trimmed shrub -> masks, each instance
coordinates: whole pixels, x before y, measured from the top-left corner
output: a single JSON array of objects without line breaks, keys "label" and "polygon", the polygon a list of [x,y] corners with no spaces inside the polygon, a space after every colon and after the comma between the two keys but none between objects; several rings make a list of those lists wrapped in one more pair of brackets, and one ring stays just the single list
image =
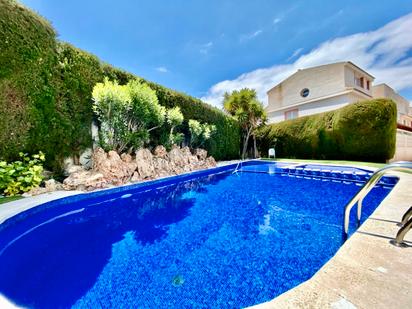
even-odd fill
[{"label": "trimmed shrub", "polygon": [[395,151],[396,135],[396,120],[397,114],[396,105],[392,100],[384,99],[376,99],[354,103],[337,110],[298,118],[266,126],[259,131],[258,138],[261,152],[266,153],[270,147],[276,146],[277,157],[325,159],[358,160],[376,162],[384,162],[393,157]]},{"label": "trimmed shrub", "polygon": [[[117,80],[120,85],[125,85],[131,80],[139,79],[155,90],[160,104],[167,108],[180,107],[185,120],[181,126],[181,132],[188,133],[188,119],[194,119],[216,125],[217,132],[204,146],[216,159],[231,159],[239,156],[240,140],[240,130],[236,121],[219,110],[208,105],[197,99],[169,89],[103,63],[96,57],[66,43],[57,42],[54,30],[47,21],[30,10],[12,0],[0,0],[0,154],[0,159],[15,160],[19,158],[19,151],[34,153],[42,150],[46,155],[45,166],[58,171],[65,156],[78,156],[81,151],[92,145],[90,128],[94,116],[92,106],[92,90],[95,84],[103,81],[106,76],[111,80]],[[162,132],[155,132],[160,136]]]}]

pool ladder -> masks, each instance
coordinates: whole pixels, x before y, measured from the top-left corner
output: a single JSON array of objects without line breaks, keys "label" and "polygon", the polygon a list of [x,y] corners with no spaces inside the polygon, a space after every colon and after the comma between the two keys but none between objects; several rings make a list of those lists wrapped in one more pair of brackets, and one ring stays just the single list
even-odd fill
[{"label": "pool ladder", "polygon": [[[240,170],[242,167],[242,164],[243,160],[241,160],[243,159],[239,160],[233,172],[231,173],[233,174],[237,174]],[[240,169],[239,168],[240,165]]]},{"label": "pool ladder", "polygon": [[[399,162],[391,163],[378,170],[374,172],[370,178],[363,186],[360,190],[350,201],[345,207],[344,215],[343,228],[343,238],[345,242],[347,238],[350,220],[350,213],[352,208],[357,204],[357,227],[361,226],[360,225],[360,221],[362,212],[362,207],[363,201],[366,196],[387,172],[391,171],[410,172],[412,169],[412,162],[399,161]],[[406,246],[403,239],[406,234],[412,227],[412,206],[405,214],[402,219],[402,226],[400,230],[399,230],[395,239],[390,242],[393,244],[402,247]]]},{"label": "pool ladder", "polygon": [[401,227],[396,236],[395,239],[391,240],[390,243],[396,246],[401,247],[408,247],[404,241],[404,238],[408,231],[411,230],[412,226],[412,207],[410,207],[406,213],[403,216],[401,221],[402,222],[397,225],[401,226]]}]

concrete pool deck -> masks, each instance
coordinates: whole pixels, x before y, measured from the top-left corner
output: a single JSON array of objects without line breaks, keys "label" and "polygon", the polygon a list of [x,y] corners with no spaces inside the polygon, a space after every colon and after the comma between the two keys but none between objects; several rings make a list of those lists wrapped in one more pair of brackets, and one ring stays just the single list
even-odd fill
[{"label": "concrete pool deck", "polygon": [[318,308],[349,309],[358,308],[362,309],[371,308],[412,308],[412,232],[406,235],[405,239],[409,247],[405,248],[399,248],[389,243],[395,236],[399,229],[398,224],[402,216],[412,204],[412,174],[400,173],[393,173],[400,178],[399,182],[373,213],[339,250],[334,257],[319,270],[311,279],[284,293],[271,301],[251,307],[255,309],[280,308]]},{"label": "concrete pool deck", "polygon": [[[412,231],[405,238],[410,248],[399,248],[390,244],[389,240],[394,238],[399,229],[397,225],[405,212],[412,204],[412,174],[400,173],[393,173],[401,179],[395,187],[380,205],[353,236],[341,247],[334,257],[319,270],[311,279],[288,291],[271,301],[251,307],[256,309],[271,308],[379,308],[412,308],[412,268],[410,264],[412,256]],[[0,224],[8,218],[18,213],[46,202],[67,196],[83,192],[77,191],[57,191],[15,201],[0,205]],[[0,296],[0,306],[4,305]]]},{"label": "concrete pool deck", "polygon": [[55,191],[51,192],[42,194],[36,196],[28,197],[21,199],[5,203],[0,205],[0,224],[9,218],[17,214],[29,209],[45,203],[54,200],[73,195],[85,193],[81,191]]}]

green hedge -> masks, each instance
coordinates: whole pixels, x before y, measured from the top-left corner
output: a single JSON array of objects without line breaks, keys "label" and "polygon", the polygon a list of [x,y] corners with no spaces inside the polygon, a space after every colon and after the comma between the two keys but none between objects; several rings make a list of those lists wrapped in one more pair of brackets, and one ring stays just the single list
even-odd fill
[{"label": "green hedge", "polygon": [[60,121],[59,125],[64,129],[64,133],[60,138],[64,144],[62,149],[65,156],[69,154],[76,155],[82,150],[91,146],[92,142],[91,131],[91,124],[94,117],[92,106],[91,94],[94,86],[97,82],[102,82],[104,77],[102,67],[98,58],[66,43],[58,43],[58,70],[55,76],[58,83],[58,87],[56,99],[57,105],[57,110],[60,116]]},{"label": "green hedge", "polygon": [[[21,150],[33,153],[42,150],[47,155],[46,167],[58,169],[64,157],[77,154],[82,150],[91,146],[90,126],[93,118],[91,92],[94,85],[106,77],[117,80],[122,84],[139,77],[103,63],[94,56],[65,43],[57,42],[55,32],[48,22],[35,13],[14,1],[8,0],[0,0],[0,159],[15,160]],[[221,111],[208,105],[197,99],[171,90],[151,82],[145,81],[156,91],[161,104],[168,107],[179,106],[186,119],[183,130],[187,130],[187,122],[190,118],[215,124],[218,132],[207,145],[207,151],[217,159],[231,159],[239,156],[240,140],[240,131],[236,121],[226,115]]]},{"label": "green hedge", "polygon": [[36,144],[48,143],[49,130],[44,130],[42,123],[54,121],[55,109],[54,103],[55,87],[53,78],[57,56],[55,33],[53,29],[45,20],[13,1],[0,0],[0,129],[0,157],[4,159],[17,159],[19,152],[33,148],[33,153],[38,151]]},{"label": "green hedge", "polygon": [[302,117],[267,126],[261,129],[259,133],[260,151],[266,155],[269,148],[276,145],[276,153],[277,157],[298,158],[356,160],[375,162],[384,162],[393,157],[395,151],[396,135],[396,105],[392,100],[382,99],[375,99],[351,104],[337,110],[309,116]]},{"label": "green hedge", "polygon": [[148,82],[151,88],[155,90],[159,99],[159,103],[169,108],[179,106],[183,115],[184,115],[185,121],[183,130],[187,132],[188,125],[187,123],[189,119],[193,119],[215,125],[217,129],[216,132],[211,139],[207,142],[206,147],[211,155],[218,159],[216,160],[238,158],[240,149],[240,129],[236,121],[232,118],[227,116],[221,111],[216,108],[206,104],[199,100],[181,93],[173,91],[152,82]]}]

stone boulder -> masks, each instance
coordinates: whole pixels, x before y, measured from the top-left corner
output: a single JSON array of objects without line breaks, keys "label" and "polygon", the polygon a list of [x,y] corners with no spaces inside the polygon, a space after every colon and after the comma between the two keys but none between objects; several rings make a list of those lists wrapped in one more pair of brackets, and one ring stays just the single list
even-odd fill
[{"label": "stone boulder", "polygon": [[72,174],[63,181],[63,188],[66,190],[90,190],[107,187],[108,183],[103,174],[92,171],[86,171],[82,170],[84,171],[79,171]]},{"label": "stone boulder", "polygon": [[97,173],[101,173],[107,181],[107,183],[111,183],[116,185],[125,183],[131,178],[133,174],[137,167],[136,161],[134,163],[131,156],[127,154],[123,155],[123,160],[116,151],[110,151],[106,154],[103,149],[97,148],[93,154],[93,171]]},{"label": "stone boulder", "polygon": [[[130,181],[135,182],[169,176],[206,168],[215,167],[216,163],[213,157],[207,157],[207,151],[202,149],[195,149],[193,154],[189,147],[180,148],[174,145],[168,154],[164,146],[157,146],[154,150],[152,155],[149,149],[139,149],[135,154],[134,158],[129,154],[124,153],[120,155],[114,151],[105,152],[102,148],[97,148],[93,153],[92,157],[93,161],[92,170],[76,169],[64,180],[63,185],[64,189],[69,190],[91,190],[116,185],[124,184]],[[47,184],[48,190],[53,190],[58,189],[56,185],[51,182]]]},{"label": "stone boulder", "polygon": [[194,155],[190,155],[188,158],[189,164],[192,166],[196,166],[199,162],[199,161],[198,157]]},{"label": "stone boulder", "polygon": [[199,148],[196,148],[194,151],[194,155],[200,160],[205,160],[207,157],[207,151],[203,149]]},{"label": "stone boulder", "polygon": [[84,170],[82,166],[80,165],[70,165],[65,168],[64,173],[65,175],[69,175],[76,172]]},{"label": "stone boulder", "polygon": [[129,176],[129,177],[134,174],[137,168],[137,163],[130,154],[125,154],[125,153],[121,155],[121,160],[124,162],[127,169],[127,173]]},{"label": "stone boulder", "polygon": [[95,149],[92,155],[92,170],[95,171],[99,170],[107,173],[110,169],[109,163],[107,160],[107,155],[105,151],[101,148],[99,147]]},{"label": "stone boulder", "polygon": [[198,158],[191,153],[190,148],[186,146],[181,149],[181,151],[183,155],[186,159],[188,163],[188,166],[183,166],[184,170],[186,171],[190,171],[196,169],[196,167],[198,164]]},{"label": "stone boulder", "polygon": [[[137,169],[140,179],[144,180],[145,179],[152,179],[154,175],[153,156],[149,149],[139,149],[136,153],[135,160],[137,167]],[[134,174],[133,176],[134,179],[138,179]]]},{"label": "stone boulder", "polygon": [[60,190],[63,190],[63,184],[59,182],[54,179],[49,179],[44,182],[45,184],[45,189],[49,192]]},{"label": "stone boulder", "polygon": [[64,189],[62,184],[57,181],[53,179],[49,179],[44,182],[44,187],[36,187],[27,192],[22,195],[25,196],[33,196],[41,194],[55,191]]},{"label": "stone boulder", "polygon": [[217,164],[214,158],[210,156],[206,158],[205,163],[205,167],[208,168],[216,167]]},{"label": "stone boulder", "polygon": [[157,146],[156,146],[153,152],[154,156],[160,158],[166,159],[168,154],[167,151],[165,147],[161,145]]},{"label": "stone boulder", "polygon": [[184,156],[188,158],[191,156],[192,156],[192,154],[189,147],[188,146],[184,146],[186,147],[181,148],[181,151]]},{"label": "stone boulder", "polygon": [[133,159],[131,155],[126,153],[124,153],[120,155],[121,160],[126,163],[132,163],[133,161]]},{"label": "stone boulder", "polygon": [[154,173],[154,178],[163,177],[169,176],[173,174],[173,168],[167,159],[163,159],[165,158],[155,156],[153,159]]},{"label": "stone boulder", "polygon": [[175,147],[169,152],[168,157],[170,162],[174,163],[174,165],[181,167],[189,163],[188,157],[186,156],[185,155],[180,148],[177,148]]},{"label": "stone boulder", "polygon": [[138,182],[142,180],[143,180],[138,172],[136,172],[138,171],[134,172],[130,180],[132,182]]},{"label": "stone boulder", "polygon": [[69,177],[64,180],[63,185],[66,190],[89,190],[106,187],[110,185],[118,185],[123,184],[129,181],[135,173],[138,166],[137,162],[132,157],[130,154],[123,154],[120,156],[116,151],[110,151],[107,153],[101,148],[96,148],[92,156],[93,162],[92,171],[78,170],[70,174]]}]

